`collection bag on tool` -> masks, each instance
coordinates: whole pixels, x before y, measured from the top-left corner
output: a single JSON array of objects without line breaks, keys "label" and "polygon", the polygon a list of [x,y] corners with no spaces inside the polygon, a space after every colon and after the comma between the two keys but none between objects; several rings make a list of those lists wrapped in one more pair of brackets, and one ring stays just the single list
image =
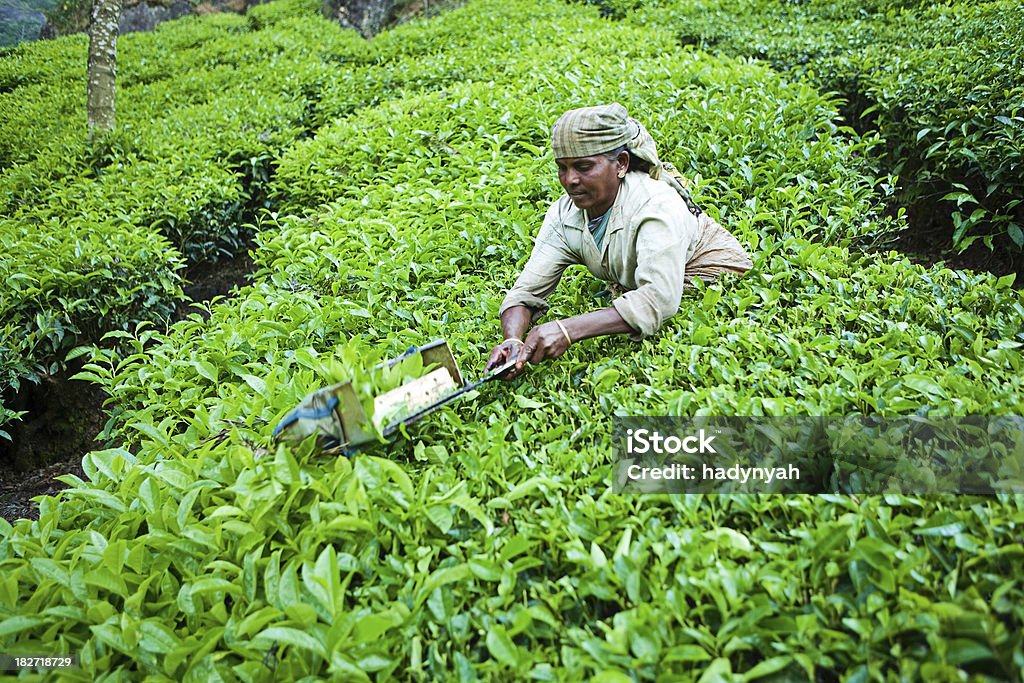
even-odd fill
[{"label": "collection bag on tool", "polygon": [[[411,424],[508,370],[511,364],[497,368],[475,382],[465,382],[447,342],[441,339],[418,348],[412,347],[400,356],[374,367],[370,372],[395,375],[402,383],[375,396],[367,396],[363,385],[358,393],[352,380],[332,385],[310,393],[278,423],[274,431],[275,440],[296,444],[315,436],[319,448],[349,455],[360,447],[373,442],[382,442],[406,425]],[[414,376],[408,378],[399,363],[407,363]]]},{"label": "collection bag on tool", "polygon": [[[419,348],[413,346],[400,356],[375,366],[360,376],[358,391],[353,380],[337,383],[310,393],[278,423],[274,431],[274,439],[295,444],[315,435],[321,449],[340,449],[346,453],[371,442],[384,440],[403,424],[419,417],[419,412],[462,386],[462,379],[448,344],[442,339]],[[374,388],[380,388],[382,384],[386,387],[379,395],[374,395]]]}]

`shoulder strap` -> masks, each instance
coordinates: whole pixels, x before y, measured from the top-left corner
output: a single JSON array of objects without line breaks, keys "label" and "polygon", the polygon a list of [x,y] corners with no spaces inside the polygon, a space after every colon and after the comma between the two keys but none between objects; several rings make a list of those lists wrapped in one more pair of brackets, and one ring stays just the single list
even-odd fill
[{"label": "shoulder strap", "polygon": [[661,162],[663,172],[661,179],[670,185],[680,196],[684,201],[692,214],[696,217],[701,215],[703,211],[693,200],[689,191],[690,183],[689,179],[682,175],[674,165],[669,162]]}]

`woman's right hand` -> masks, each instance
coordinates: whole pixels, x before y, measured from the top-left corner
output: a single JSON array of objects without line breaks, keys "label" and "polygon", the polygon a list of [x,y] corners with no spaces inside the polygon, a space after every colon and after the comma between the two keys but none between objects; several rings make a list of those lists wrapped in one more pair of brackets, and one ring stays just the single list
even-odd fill
[{"label": "woman's right hand", "polygon": [[[517,358],[523,343],[517,339],[506,339],[491,350],[490,355],[485,370],[489,372],[494,369],[500,367]],[[500,378],[505,380],[512,379],[516,373],[514,367],[503,374]]]}]

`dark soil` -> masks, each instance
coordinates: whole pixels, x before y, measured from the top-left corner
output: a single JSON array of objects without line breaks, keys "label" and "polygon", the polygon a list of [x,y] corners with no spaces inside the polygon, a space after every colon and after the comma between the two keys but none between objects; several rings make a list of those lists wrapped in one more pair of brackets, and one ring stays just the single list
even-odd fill
[{"label": "dark soil", "polygon": [[46,377],[38,384],[29,384],[5,404],[18,411],[27,411],[21,420],[5,426],[13,442],[0,441],[0,516],[9,521],[21,518],[38,519],[38,512],[32,498],[41,495],[53,495],[66,486],[54,477],[70,473],[82,476],[81,459],[84,454],[102,446],[93,439],[102,429],[107,419],[102,407],[106,394],[87,382],[67,379],[81,369],[75,366],[57,376]]},{"label": "dark soil", "polygon": [[192,265],[187,270],[184,277],[190,283],[183,289],[188,299],[179,303],[174,318],[179,321],[192,313],[198,312],[205,317],[202,307],[191,306],[193,302],[208,302],[216,297],[229,295],[235,287],[245,284],[256,271],[256,266],[249,253],[250,247],[247,246],[236,256],[213,263],[205,262]]},{"label": "dark soil", "polygon": [[[16,396],[4,396],[4,404],[18,411],[27,411],[21,420],[5,426],[13,441],[0,440],[0,517],[12,522],[21,518],[38,519],[38,508],[32,498],[44,495],[55,495],[67,486],[55,478],[68,473],[84,478],[81,461],[85,453],[106,447],[95,439],[106,423],[108,416],[103,406],[107,394],[88,382],[68,379],[80,370],[79,363],[75,363],[59,375],[46,378],[39,385],[27,384]],[[202,302],[231,293],[235,287],[244,284],[256,268],[246,249],[241,255],[212,264],[199,264],[189,269],[185,277],[190,283],[184,290],[193,302]],[[190,306],[187,300],[179,305],[176,320],[197,312],[203,315],[202,309]]]},{"label": "dark soil", "polygon": [[1024,254],[1004,236],[1001,240],[996,240],[991,249],[979,240],[962,252],[954,251],[952,244],[952,206],[935,205],[930,207],[920,204],[907,210],[909,228],[901,234],[893,248],[907,256],[912,262],[924,265],[931,265],[941,262],[952,269],[988,272],[1001,276],[1016,274],[1014,285],[1018,289],[1024,286]]}]

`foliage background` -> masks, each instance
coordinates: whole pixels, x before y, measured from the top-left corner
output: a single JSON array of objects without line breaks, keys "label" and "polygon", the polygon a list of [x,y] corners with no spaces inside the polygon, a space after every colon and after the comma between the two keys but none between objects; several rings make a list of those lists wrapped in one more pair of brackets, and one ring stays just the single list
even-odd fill
[{"label": "foliage background", "polygon": [[0,49],[7,46],[12,46],[24,40],[34,40],[38,35],[45,17],[45,13],[56,6],[58,0],[5,0],[0,7]]},{"label": "foliage background", "polygon": [[976,241],[1013,252],[1019,265],[1024,243],[1024,208],[1021,204],[1022,150],[1024,146],[1024,86],[1019,75],[1024,65],[1020,3],[1015,0],[923,2],[916,0],[809,0],[801,2],[677,0],[595,0],[604,12],[646,26],[660,26],[675,32],[679,41],[721,54],[758,59],[843,98],[840,110],[846,120],[860,131],[876,130],[885,141],[879,159],[882,170],[902,176],[898,200],[914,214],[952,216],[951,234],[933,236],[963,250]]},{"label": "foliage background", "polygon": [[[680,46],[674,29],[603,18],[599,10],[550,0],[478,1],[429,22],[413,22],[368,42],[320,18],[314,3],[285,0],[236,16],[191,18],[121,41],[122,129],[98,146],[86,145],[82,128],[84,40],[19,47],[0,62],[3,278],[5,372],[20,382],[54,371],[69,351],[88,361],[80,375],[110,395],[106,449],[90,453],[62,496],[40,500],[40,519],[0,525],[0,649],[8,653],[75,652],[84,664],[66,680],[534,679],[539,680],[1012,680],[1020,678],[1024,501],[1021,495],[621,496],[609,487],[613,414],[1021,415],[1024,300],[1009,278],[911,264],[897,253],[867,250],[903,226],[884,209],[894,183],[868,160],[881,138],[843,125],[839,99],[762,65]],[[529,251],[541,212],[558,193],[546,137],[551,121],[565,108],[613,99],[650,125],[663,155],[695,179],[697,199],[749,246],[756,263],[751,273],[687,291],[682,310],[656,338],[589,340],[512,386],[494,386],[350,461],[271,444],[272,425],[307,392],[416,344],[444,335],[471,376],[497,336],[496,308]],[[159,320],[180,292],[180,264],[234,250],[251,234],[258,271],[249,285],[172,326]],[[553,316],[592,310],[602,284],[573,271],[553,299]],[[1011,453],[1005,476],[1020,478],[1024,455]],[[47,259],[30,247],[45,239]]]}]

